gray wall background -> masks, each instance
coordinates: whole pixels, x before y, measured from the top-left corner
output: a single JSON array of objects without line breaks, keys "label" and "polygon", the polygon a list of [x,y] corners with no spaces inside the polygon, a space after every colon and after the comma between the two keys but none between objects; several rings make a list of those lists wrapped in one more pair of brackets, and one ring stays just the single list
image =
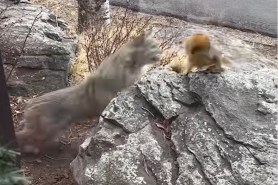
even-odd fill
[{"label": "gray wall background", "polygon": [[265,34],[270,36],[277,37],[277,0],[110,0],[110,4],[120,6],[127,7],[134,10],[140,10],[138,11],[159,15],[164,15],[171,16],[194,22],[208,23],[213,24],[231,27],[239,29],[249,30]]}]

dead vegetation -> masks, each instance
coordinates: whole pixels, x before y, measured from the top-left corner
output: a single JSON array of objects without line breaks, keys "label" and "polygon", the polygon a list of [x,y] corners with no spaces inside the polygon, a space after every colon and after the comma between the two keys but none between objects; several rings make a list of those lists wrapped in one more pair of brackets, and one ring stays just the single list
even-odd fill
[{"label": "dead vegetation", "polygon": [[[157,26],[150,16],[145,15],[143,16],[135,12],[131,11],[127,9],[113,7],[111,14],[111,23],[107,25],[103,23],[98,23],[96,20],[93,27],[79,35],[79,49],[76,63],[72,66],[72,70],[71,72],[73,81],[77,82],[83,79],[90,72],[97,68],[104,59],[116,51],[125,43],[142,32]],[[165,51],[162,56],[162,63],[164,64],[169,62],[171,57],[177,56],[177,52],[174,52],[170,49],[173,44],[173,40],[174,36],[169,39],[166,34],[160,41],[160,46],[163,51]],[[156,38],[156,33],[161,32],[162,26],[160,30],[159,28],[154,35]]]},{"label": "dead vegetation", "polygon": [[[79,37],[79,51],[77,61],[72,70],[73,78],[82,79],[84,78],[84,73],[90,72],[97,68],[104,59],[105,58],[116,51],[125,43],[130,39],[145,30],[149,27],[151,21],[151,17],[144,18],[140,17],[136,14],[126,9],[124,11],[119,8],[115,8],[112,13],[111,22],[108,26],[101,22],[95,22],[94,26],[90,29],[82,33]],[[81,65],[84,65],[87,64],[85,71],[80,72]]]}]

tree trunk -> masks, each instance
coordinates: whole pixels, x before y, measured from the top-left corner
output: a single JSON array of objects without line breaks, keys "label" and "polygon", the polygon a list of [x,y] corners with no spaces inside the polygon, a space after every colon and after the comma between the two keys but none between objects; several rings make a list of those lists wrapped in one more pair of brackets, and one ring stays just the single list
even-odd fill
[{"label": "tree trunk", "polygon": [[78,0],[78,32],[80,33],[87,30],[88,29],[92,26],[96,25],[97,24],[109,24],[110,22],[110,15],[109,0]]},{"label": "tree trunk", "polygon": [[[16,139],[14,127],[12,118],[12,114],[10,104],[7,88],[6,83],[3,65],[2,57],[0,51],[0,103],[0,146],[3,146],[7,148],[7,149],[18,150],[18,145]],[[19,169],[20,167],[20,157],[18,154],[17,157],[16,164]]]}]

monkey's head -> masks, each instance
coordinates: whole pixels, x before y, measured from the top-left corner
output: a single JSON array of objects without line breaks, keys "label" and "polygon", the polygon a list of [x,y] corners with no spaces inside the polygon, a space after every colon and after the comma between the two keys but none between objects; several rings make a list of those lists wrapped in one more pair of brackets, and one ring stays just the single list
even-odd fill
[{"label": "monkey's head", "polygon": [[204,34],[200,33],[196,34],[195,34],[190,37],[185,39],[184,41],[185,43],[185,49],[187,54],[193,54],[197,52],[205,52],[207,53],[210,49],[210,40],[208,36]]}]

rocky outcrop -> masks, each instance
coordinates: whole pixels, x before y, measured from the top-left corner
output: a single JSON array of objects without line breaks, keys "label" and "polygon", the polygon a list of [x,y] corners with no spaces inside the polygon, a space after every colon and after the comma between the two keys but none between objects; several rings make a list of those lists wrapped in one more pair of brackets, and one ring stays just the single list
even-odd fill
[{"label": "rocky outcrop", "polygon": [[[139,185],[143,184],[154,185],[183,185],[187,184],[196,185],[204,184],[231,185],[245,184],[262,185],[276,185],[277,173],[277,132],[276,128],[278,112],[278,66],[270,61],[254,52],[240,41],[233,38],[226,38],[224,34],[214,32],[210,34],[214,41],[219,43],[226,56],[235,64],[223,73],[219,74],[207,74],[203,72],[192,73],[187,76],[181,75],[162,67],[152,70],[137,83],[121,93],[114,99],[110,103],[104,111],[97,127],[93,129],[90,137],[82,144],[78,155],[71,165],[75,179],[81,185],[89,184],[100,185]],[[191,30],[186,30],[189,35]]]},{"label": "rocky outcrop", "polygon": [[206,0],[136,0],[110,0],[110,4],[113,5],[125,7],[127,8],[157,15],[171,16],[190,21],[201,23],[219,25],[231,27],[238,29],[249,30],[260,33],[266,34],[272,36],[277,37],[277,0],[269,0],[267,4],[263,1],[255,0],[247,0],[243,1],[239,0],[228,1],[224,0],[216,0],[212,1]]},{"label": "rocky outcrop", "polygon": [[[1,41],[0,49],[2,52],[5,60],[6,76],[8,76],[13,64],[16,63],[16,67],[7,83],[9,87],[11,94],[22,95],[29,95],[48,92],[67,86],[69,67],[70,63],[74,60],[75,50],[75,40],[67,38],[64,31],[67,29],[66,23],[45,8],[40,6],[22,2],[16,5],[11,1],[0,0],[0,31],[0,43]],[[23,53],[21,51],[24,45]]]}]

